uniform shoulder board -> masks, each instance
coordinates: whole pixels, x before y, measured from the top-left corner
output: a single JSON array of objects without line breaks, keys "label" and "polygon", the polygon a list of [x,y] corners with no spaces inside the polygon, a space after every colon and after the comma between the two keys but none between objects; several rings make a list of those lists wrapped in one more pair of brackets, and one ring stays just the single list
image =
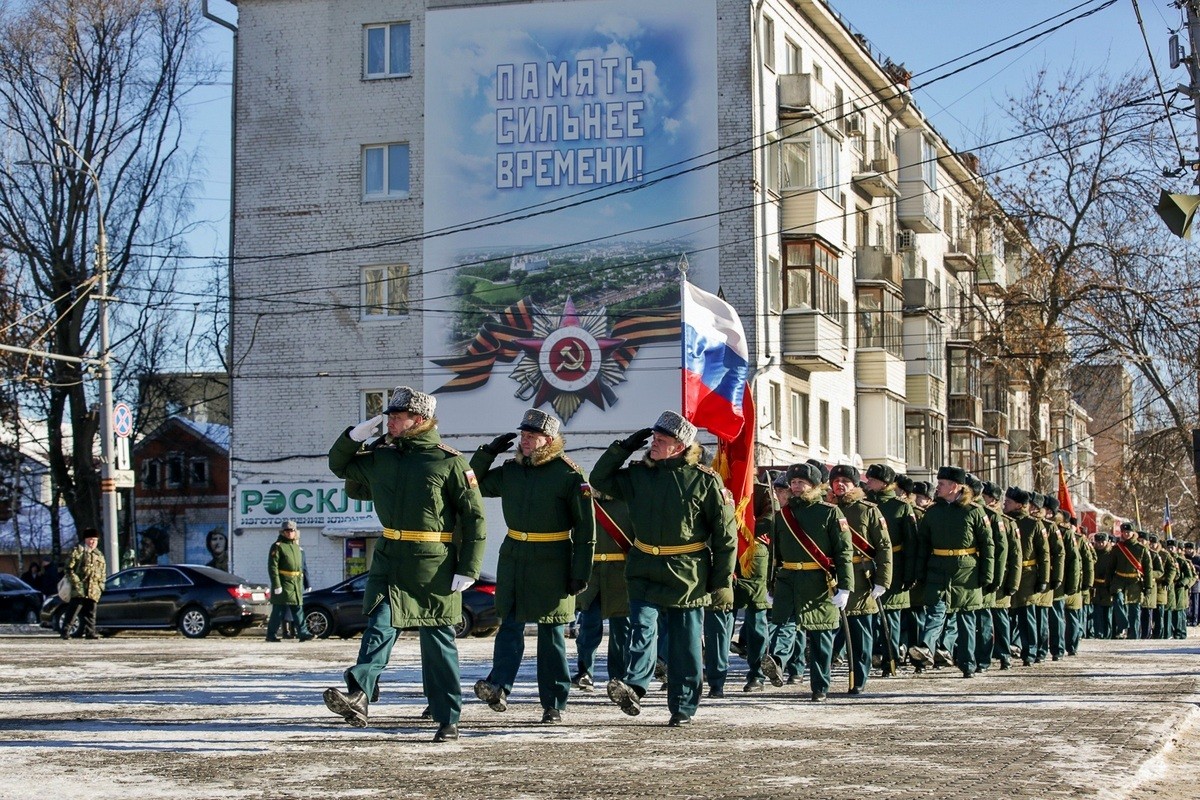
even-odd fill
[{"label": "uniform shoulder board", "polygon": [[584,472],[581,467],[569,457],[563,453],[560,457],[563,462],[569,467],[573,470],[581,474]]},{"label": "uniform shoulder board", "polygon": [[720,475],[714,470],[710,467],[706,465],[697,463],[695,466],[698,470],[717,478],[720,479]]},{"label": "uniform shoulder board", "polygon": [[461,452],[450,446],[439,442],[437,445],[438,448],[454,456],[462,456]]}]

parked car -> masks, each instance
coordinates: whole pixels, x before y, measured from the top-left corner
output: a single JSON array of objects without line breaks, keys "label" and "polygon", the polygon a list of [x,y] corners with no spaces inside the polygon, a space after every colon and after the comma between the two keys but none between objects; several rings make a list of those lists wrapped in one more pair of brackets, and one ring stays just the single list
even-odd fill
[{"label": "parked car", "polygon": [[[201,565],[175,564],[129,568],[109,577],[97,606],[97,633],[111,635],[126,629],[176,629],[188,638],[202,638],[214,629],[225,636],[236,636],[246,628],[264,623],[270,611],[269,588],[264,585],[250,585],[243,578],[228,572]],[[41,624],[61,633],[66,605],[55,595],[41,607]],[[77,618],[71,632],[75,633],[79,622]]]},{"label": "parked car", "polygon": [[0,623],[37,624],[39,617],[39,611],[43,602],[43,594],[15,576],[8,574],[0,574]]},{"label": "parked car", "polygon": [[[348,638],[363,631],[367,623],[362,608],[367,577],[364,573],[327,588],[312,591],[304,595],[304,613],[309,632],[317,637],[326,638],[332,635]],[[469,635],[486,636],[494,633],[499,626],[495,611],[495,578],[489,575],[481,575],[478,581],[463,593],[463,617],[455,627],[456,635],[459,639]]]}]

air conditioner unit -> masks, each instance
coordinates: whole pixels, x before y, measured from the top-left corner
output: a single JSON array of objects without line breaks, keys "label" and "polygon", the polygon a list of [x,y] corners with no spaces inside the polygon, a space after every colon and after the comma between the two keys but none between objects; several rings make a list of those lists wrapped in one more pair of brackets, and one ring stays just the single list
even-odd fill
[{"label": "air conditioner unit", "polygon": [[897,247],[899,251],[911,251],[916,249],[916,235],[914,231],[910,229],[899,229],[897,236]]},{"label": "air conditioner unit", "polygon": [[863,122],[861,113],[856,112],[851,114],[844,119],[844,133],[848,136],[863,136]]}]

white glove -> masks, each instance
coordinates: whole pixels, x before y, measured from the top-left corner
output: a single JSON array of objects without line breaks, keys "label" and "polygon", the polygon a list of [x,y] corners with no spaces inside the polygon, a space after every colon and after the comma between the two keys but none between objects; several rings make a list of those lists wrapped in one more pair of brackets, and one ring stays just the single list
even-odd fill
[{"label": "white glove", "polygon": [[834,606],[840,610],[846,608],[850,594],[849,590],[839,589],[835,593],[831,599]]},{"label": "white glove", "polygon": [[281,587],[277,587],[273,588],[272,593],[273,594],[277,595],[282,594],[283,591]]},{"label": "white glove", "polygon": [[364,442],[375,433],[379,425],[386,420],[386,415],[380,414],[357,425],[350,430],[349,435],[351,439],[357,442]]},{"label": "white glove", "polygon": [[877,584],[872,586],[871,594],[872,598],[877,599],[883,595],[887,590],[887,588]]},{"label": "white glove", "polygon": [[475,579],[465,576],[456,574],[452,576],[451,588],[452,592],[462,592],[474,584]]}]

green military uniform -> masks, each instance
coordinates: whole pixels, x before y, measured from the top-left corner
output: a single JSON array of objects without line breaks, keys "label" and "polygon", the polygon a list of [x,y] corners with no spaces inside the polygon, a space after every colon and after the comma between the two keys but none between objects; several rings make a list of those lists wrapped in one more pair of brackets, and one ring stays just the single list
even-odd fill
[{"label": "green military uniform", "polygon": [[[1036,657],[1038,645],[1038,604],[1050,582],[1051,566],[1048,536],[1040,521],[1031,516],[1023,505],[1009,513],[1017,523],[1023,556],[1021,579],[1011,604],[1016,616],[1021,647],[1022,659],[1025,666],[1031,665]],[[1028,503],[1029,493],[1017,489],[1015,501],[1020,503],[1022,495]],[[1008,497],[1013,497],[1011,490]]]},{"label": "green military uniform", "polygon": [[922,634],[923,650],[914,648],[913,657],[931,663],[948,614],[953,614],[957,632],[954,655],[955,663],[967,678],[976,673],[976,615],[972,613],[983,607],[982,587],[991,584],[995,569],[994,548],[991,529],[984,511],[973,503],[966,485],[966,473],[957,467],[942,467],[937,478],[957,483],[963,488],[960,496],[953,503],[938,499],[919,522],[917,536],[917,574],[924,579],[926,618]]},{"label": "green military uniform", "polygon": [[[634,535],[633,545],[627,556],[626,575],[630,604],[630,656],[626,680],[609,683],[609,697],[631,715],[640,714],[640,701],[653,677],[659,616],[665,617],[668,643],[668,702],[673,725],[686,724],[699,706],[702,678],[702,634],[703,608],[708,605],[714,590],[731,595],[736,554],[736,528],[731,500],[716,472],[699,463],[702,451],[695,441],[696,428],[673,412],[663,412],[653,429],[646,429],[611,445],[599,458],[590,477],[597,490],[626,502]],[[680,454],[659,460],[650,457],[622,466],[633,452],[640,450],[654,431],[685,446]]]},{"label": "green military uniform", "polygon": [[1095,550],[1095,558],[1092,597],[1092,613],[1095,638],[1108,639],[1113,637],[1114,594],[1113,585],[1119,554],[1110,541],[1107,534],[1097,533],[1096,538],[1097,546]]},{"label": "green military uniform", "polygon": [[[748,669],[744,691],[753,692],[762,688],[765,678],[778,687],[783,681],[780,665],[768,653],[767,616],[770,605],[768,586],[771,576],[770,544],[775,515],[773,494],[770,486],[755,482],[753,489],[755,524],[755,537],[737,561],[733,589],[733,605],[729,613],[714,609],[705,611],[705,661],[706,677],[711,685],[714,671],[723,673],[728,671],[728,640],[724,648],[712,646],[717,637],[710,637],[710,624],[723,640],[732,639],[734,621],[738,610],[744,609],[745,652]],[[722,649],[724,653],[712,652]]]},{"label": "green military uniform", "polygon": [[[866,500],[864,492],[856,486],[837,498],[837,504],[849,526],[853,548],[852,558],[854,579],[845,611],[847,617],[853,663],[849,665],[853,675],[852,686],[860,692],[865,687],[871,667],[874,641],[873,630],[876,615],[880,610],[875,593],[888,589],[893,581],[892,546],[886,522],[876,505]],[[844,466],[839,465],[830,472],[832,480]]]},{"label": "green military uniform", "polygon": [[[71,599],[62,616],[63,624],[61,635],[62,639],[67,639],[76,616],[80,616],[80,627],[74,638],[96,639],[96,605],[104,590],[107,570],[105,557],[95,546],[98,542],[98,534],[91,528],[82,533],[80,542],[71,552],[67,560],[66,572],[71,588]],[[87,546],[86,542],[90,542],[92,546]]]},{"label": "green military uniform", "polygon": [[608,619],[609,629],[607,667],[609,679],[625,680],[628,654],[629,630],[628,624],[629,604],[625,574],[626,550],[631,546],[633,535],[627,508],[623,502],[594,494],[593,498],[597,532],[591,573],[587,589],[576,597],[576,608],[578,612],[577,651],[577,671],[571,683],[587,691],[594,687],[595,654],[603,638],[603,622]]},{"label": "green military uniform", "polygon": [[329,467],[336,476],[368,486],[385,535],[375,546],[364,593],[364,612],[368,617],[356,665],[345,672],[350,698],[333,689],[326,691],[326,705],[358,727],[366,724],[364,697],[375,697],[378,677],[386,665],[400,628],[419,627],[423,686],[433,719],[443,726],[456,726],[461,712],[461,690],[454,628],[462,616],[462,596],[452,589],[458,575],[470,580],[479,577],[486,535],[482,502],[475,476],[460,453],[442,443],[433,418],[433,397],[402,387],[393,395],[388,414],[416,414],[425,419],[383,446],[365,449],[345,431],[329,450]]},{"label": "green military uniform", "polygon": [[1116,541],[1113,549],[1117,554],[1113,580],[1111,585],[1113,595],[1121,594],[1125,601],[1119,617],[1114,605],[1114,615],[1116,626],[1115,635],[1123,631],[1128,638],[1139,638],[1141,622],[1141,610],[1143,599],[1150,594],[1153,588],[1153,576],[1150,553],[1146,545],[1138,540],[1129,523],[1122,523],[1122,534],[1131,534],[1130,538]]},{"label": "green military uniform", "polygon": [[[995,646],[994,639],[993,612],[995,608],[998,588],[1003,581],[1008,564],[1009,541],[1001,521],[1001,514],[987,504],[985,498],[981,496],[976,504],[984,511],[992,539],[994,559],[993,575],[991,581],[982,587],[983,605],[976,612],[975,662],[977,671],[985,671],[989,670]],[[989,490],[996,491],[993,484],[985,484]]]},{"label": "green military uniform", "polygon": [[1157,637],[1158,633],[1160,615],[1159,604],[1159,596],[1163,575],[1163,566],[1161,555],[1155,551],[1157,537],[1152,537],[1147,547],[1151,566],[1151,588],[1143,594],[1140,629],[1140,638],[1152,638]]},{"label": "green military uniform", "polygon": [[[822,501],[823,491],[814,487],[800,496],[793,493],[786,507],[777,514],[773,541],[775,576],[775,589],[772,622],[779,626],[793,621],[798,628],[809,633],[808,665],[811,689],[815,700],[825,699],[831,680],[833,632],[840,624],[839,610],[831,600],[831,589],[848,594],[854,585],[853,547],[848,522],[839,508]],[[789,469],[789,477],[796,471],[804,471],[806,481],[820,483],[820,476],[816,469],[803,470],[812,465],[800,464]]]},{"label": "green military uniform", "polygon": [[1182,639],[1187,638],[1187,624],[1186,613],[1190,588],[1197,580],[1195,566],[1189,559],[1176,549],[1172,549],[1171,554],[1175,559],[1177,567],[1173,608],[1172,622],[1170,628],[1170,634],[1173,638]]},{"label": "green military uniform", "polygon": [[303,558],[301,548],[295,536],[296,526],[293,521],[287,520],[269,551],[268,558],[268,572],[270,584],[272,588],[271,597],[272,610],[268,622],[266,636],[267,641],[278,642],[278,630],[289,611],[295,623],[297,638],[302,642],[312,638],[308,631],[303,612],[303,595],[304,591]]},{"label": "green military uniform", "polygon": [[[506,696],[511,692],[524,652],[524,623],[538,623],[537,672],[539,699],[543,709],[565,710],[570,687],[570,672],[565,645],[564,625],[574,620],[575,596],[590,578],[595,544],[595,527],[590,490],[579,467],[564,454],[564,441],[558,433],[558,420],[534,408],[525,414],[521,429],[550,438],[549,442],[527,456],[520,452],[497,467],[492,464],[499,454],[494,445],[479,447],[470,460],[483,497],[500,497],[508,533],[501,545],[497,569],[496,614],[502,625],[495,638],[492,668],[481,691],[493,698],[497,689]],[[498,701],[491,708],[503,711],[504,703]],[[507,435],[496,440],[507,442]]]},{"label": "green military uniform", "polygon": [[1155,551],[1161,565],[1161,575],[1158,579],[1157,604],[1158,608],[1155,614],[1155,637],[1161,639],[1170,637],[1169,627],[1169,620],[1173,602],[1174,586],[1178,573],[1178,566],[1171,554],[1162,549],[1161,543],[1155,543]]},{"label": "green military uniform", "polygon": [[[1053,631],[1054,638],[1065,634],[1065,625],[1063,603],[1056,600],[1056,596],[1062,589],[1066,554],[1061,532],[1052,517],[1052,510],[1049,518],[1044,511],[1038,520],[1046,531],[1051,563],[1051,574],[1049,586],[1037,603],[1038,611],[1038,642],[1035,663],[1041,663],[1050,653],[1050,645]],[[1057,508],[1057,500],[1046,495],[1042,509]]]},{"label": "green military uniform", "polygon": [[915,563],[915,547],[917,520],[913,507],[907,502],[897,497],[893,484],[889,484],[881,490],[868,495],[876,504],[885,521],[892,552],[892,578],[888,591],[879,599],[882,606],[881,614],[887,615],[887,631],[890,635],[890,642],[884,641],[884,676],[889,675],[889,655],[899,660],[902,630],[902,612],[910,607],[912,601],[909,590],[914,579]]},{"label": "green military uniform", "polygon": [[992,610],[993,636],[992,658],[999,661],[1001,670],[1008,670],[1011,665],[1013,636],[1011,606],[1013,597],[1019,589],[1024,570],[1023,566],[1024,556],[1021,545],[1021,537],[1015,518],[1002,512],[999,516],[1000,525],[1006,540],[1005,563],[1002,580],[998,584]]},{"label": "green military uniform", "polygon": [[1079,591],[1066,598],[1067,622],[1066,651],[1068,655],[1076,655],[1082,638],[1087,634],[1087,625],[1091,618],[1090,610],[1095,571],[1095,551],[1086,537],[1074,529],[1072,533],[1079,556],[1080,574]]}]

